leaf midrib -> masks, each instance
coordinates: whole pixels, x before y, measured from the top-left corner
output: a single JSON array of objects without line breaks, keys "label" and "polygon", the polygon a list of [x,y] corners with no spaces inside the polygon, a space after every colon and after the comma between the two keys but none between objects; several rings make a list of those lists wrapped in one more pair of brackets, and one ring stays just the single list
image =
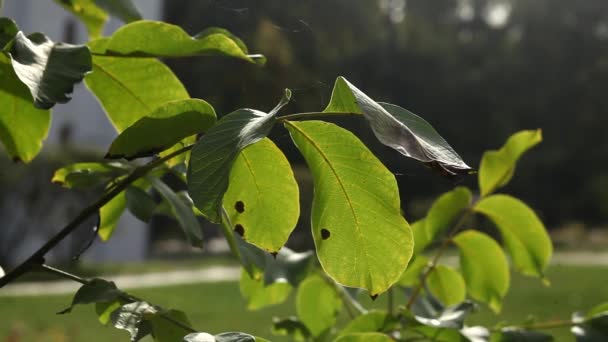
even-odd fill
[{"label": "leaf midrib", "polygon": [[98,63],[97,63],[93,59],[93,64],[111,79],[127,92],[143,106],[147,111],[151,111],[151,108],[141,99],[128,87],[122,82],[114,75]]}]

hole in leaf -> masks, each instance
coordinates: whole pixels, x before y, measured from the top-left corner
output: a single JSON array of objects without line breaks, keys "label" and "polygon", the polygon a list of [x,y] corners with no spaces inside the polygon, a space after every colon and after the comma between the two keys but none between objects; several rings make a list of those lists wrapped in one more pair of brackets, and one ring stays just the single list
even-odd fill
[{"label": "hole in leaf", "polygon": [[240,201],[237,201],[235,204],[235,210],[239,213],[243,213],[245,211],[245,207],[244,202]]},{"label": "hole in leaf", "polygon": [[329,238],[331,234],[330,235],[330,231],[324,228],[322,229],[321,230],[321,236],[323,240],[325,240]]},{"label": "hole in leaf", "polygon": [[378,296],[378,294],[374,294],[376,295],[370,295],[370,297],[374,302]]},{"label": "hole in leaf", "polygon": [[242,237],[243,237],[245,232],[244,227],[240,224],[236,224],[234,230],[234,231]]},{"label": "hole in leaf", "polygon": [[270,254],[272,255],[275,260],[278,254],[278,252],[271,252]]}]

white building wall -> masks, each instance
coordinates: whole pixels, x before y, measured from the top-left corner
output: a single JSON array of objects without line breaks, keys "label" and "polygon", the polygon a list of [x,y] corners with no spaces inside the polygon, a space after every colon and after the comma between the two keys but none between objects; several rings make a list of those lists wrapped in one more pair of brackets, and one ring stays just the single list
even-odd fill
[{"label": "white building wall", "polygon": [[[59,143],[61,129],[67,125],[71,127],[70,143],[88,149],[96,149],[101,152],[107,149],[117,134],[109,122],[95,98],[88,91],[82,83],[75,87],[72,101],[66,104],[58,104],[53,108],[52,123],[48,138],[45,144],[45,149],[51,149]],[[13,18],[24,33],[43,32],[54,41],[66,41],[66,28],[71,21],[76,28],[74,35],[75,43],[85,43],[87,39],[87,31],[80,21],[51,0],[5,0],[1,15]],[[148,226],[127,213],[120,221],[114,237],[108,243],[96,243],[82,258],[95,261],[108,261],[141,260],[146,256],[148,243]],[[134,0],[135,4],[144,18],[158,20],[162,18],[162,0]],[[105,31],[106,36],[110,34],[123,24],[113,17],[106,25]]]}]

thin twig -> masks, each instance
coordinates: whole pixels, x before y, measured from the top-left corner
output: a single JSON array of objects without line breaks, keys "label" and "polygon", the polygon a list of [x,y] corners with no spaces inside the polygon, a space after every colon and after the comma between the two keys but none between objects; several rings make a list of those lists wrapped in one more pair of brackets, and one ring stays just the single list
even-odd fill
[{"label": "thin twig", "polygon": [[419,295],[427,279],[430,274],[436,267],[440,258],[447,249],[451,242],[454,236],[462,227],[468,217],[472,212],[471,208],[467,208],[461,215],[459,219],[450,232],[447,239],[444,240],[442,244],[437,251],[435,256],[421,276],[418,285],[414,288],[413,292],[408,301],[406,307],[410,309]]},{"label": "thin twig", "polygon": [[[66,279],[74,281],[85,285],[90,283],[90,281],[86,279],[76,275],[63,270],[58,269],[45,264],[38,265],[40,269],[48,273],[50,273]],[[169,322],[181,328],[190,332],[197,332],[197,330],[169,316],[160,310],[158,313],[160,317]],[[148,302],[140,298],[127,293],[119,289],[118,294],[122,299],[131,302]]]},{"label": "thin twig", "polygon": [[394,298],[393,287],[390,287],[387,292],[387,311],[389,316],[392,316],[394,311]]},{"label": "thin twig", "polygon": [[[319,275],[330,285],[334,287],[340,298],[343,302],[345,306],[350,317],[354,318],[358,315],[367,313],[366,309],[348,293],[344,287],[337,283],[324,272],[319,270]],[[351,310],[352,307],[356,312],[354,314]]]},{"label": "thin twig", "polygon": [[119,194],[131,184],[155,168],[163,164],[164,162],[192,149],[193,145],[188,145],[163,157],[151,161],[147,164],[134,169],[130,174],[109,191],[108,191],[99,199],[85,209],[39,249],[23,262],[0,279],[0,289],[24,274],[30,271],[34,266],[44,264],[44,256],[64,239],[69,235],[91,216],[97,213],[99,209]]},{"label": "thin twig", "polygon": [[282,122],[288,120],[305,119],[317,117],[324,117],[322,116],[329,117],[333,116],[356,115],[363,115],[359,113],[347,112],[306,112],[304,113],[299,113],[286,115],[277,117],[277,121]]}]

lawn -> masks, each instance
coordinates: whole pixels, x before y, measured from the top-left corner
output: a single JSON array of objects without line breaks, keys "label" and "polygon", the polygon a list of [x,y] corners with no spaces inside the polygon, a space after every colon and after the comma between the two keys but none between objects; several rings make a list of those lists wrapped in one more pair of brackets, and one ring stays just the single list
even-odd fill
[{"label": "lawn", "polygon": [[[551,287],[545,287],[537,280],[514,276],[511,290],[508,296],[501,315],[497,316],[482,308],[471,317],[469,324],[482,323],[487,324],[502,321],[516,323],[525,321],[530,314],[542,320],[550,320],[570,317],[571,311],[588,309],[598,303],[608,300],[608,288],[606,284],[608,277],[608,267],[554,266],[547,272],[552,282]],[[187,312],[194,326],[200,330],[213,333],[238,330],[278,340],[269,333],[269,322],[273,316],[285,316],[293,312],[293,299],[283,305],[252,312],[244,309],[244,302],[238,293],[238,284],[233,282],[201,284],[153,288],[130,291],[156,304],[171,308],[178,308]],[[0,297],[0,341],[14,342],[29,341],[51,342],[86,341],[128,341],[127,332],[101,326],[97,321],[92,307],[78,307],[69,315],[55,315],[54,313],[66,307],[71,300],[69,296],[45,296],[43,297]],[[558,335],[557,341],[574,341],[568,334],[568,328],[552,331]],[[381,297],[372,304],[376,306],[382,306],[385,299]],[[362,301],[369,305],[373,303],[365,296]]]}]

